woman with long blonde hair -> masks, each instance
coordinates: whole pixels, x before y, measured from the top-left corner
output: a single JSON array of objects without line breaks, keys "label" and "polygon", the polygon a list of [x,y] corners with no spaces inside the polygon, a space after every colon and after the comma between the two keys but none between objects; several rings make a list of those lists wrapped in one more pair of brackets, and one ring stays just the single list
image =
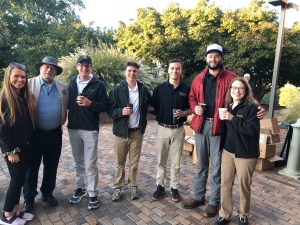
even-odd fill
[{"label": "woman with long blonde hair", "polygon": [[1,150],[7,164],[11,179],[9,187],[7,191],[3,210],[4,212],[0,224],[24,225],[28,221],[33,219],[33,215],[29,213],[24,213],[19,210],[19,204],[22,186],[23,186],[25,179],[26,168],[31,156],[35,125],[35,105],[28,88],[28,79],[25,66],[18,63],[11,63],[7,68],[4,76],[3,87],[0,93],[0,144]]}]

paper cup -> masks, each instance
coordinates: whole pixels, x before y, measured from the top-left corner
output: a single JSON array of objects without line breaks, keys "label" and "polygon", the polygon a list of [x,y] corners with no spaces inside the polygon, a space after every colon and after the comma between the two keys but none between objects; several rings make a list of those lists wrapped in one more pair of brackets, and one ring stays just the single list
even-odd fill
[{"label": "paper cup", "polygon": [[219,113],[223,113],[227,111],[227,108],[219,108]]},{"label": "paper cup", "polygon": [[226,119],[223,117],[223,113],[227,111],[227,108],[219,108],[219,118],[222,120]]}]

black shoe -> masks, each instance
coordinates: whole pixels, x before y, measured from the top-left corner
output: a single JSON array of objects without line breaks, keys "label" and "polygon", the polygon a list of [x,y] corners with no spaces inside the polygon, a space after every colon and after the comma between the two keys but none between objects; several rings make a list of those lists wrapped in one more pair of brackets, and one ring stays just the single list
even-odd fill
[{"label": "black shoe", "polygon": [[79,188],[77,189],[76,190],[73,196],[72,197],[71,196],[70,203],[76,203],[80,202],[83,197],[87,195],[87,193],[86,189]]},{"label": "black shoe", "polygon": [[42,200],[46,202],[51,206],[52,206],[52,207],[57,205],[58,204],[58,200],[51,194],[50,195],[44,196],[43,194],[42,199]]},{"label": "black shoe", "polygon": [[25,212],[30,213],[33,209],[34,200],[30,200],[32,199],[28,200],[25,200],[25,201],[22,207],[21,211]]},{"label": "black shoe", "polygon": [[172,200],[176,202],[179,202],[180,198],[180,193],[179,195],[178,189],[175,189],[171,188]]},{"label": "black shoe", "polygon": [[165,187],[163,187],[160,185],[158,185],[157,188],[158,189],[154,192],[152,200],[154,200],[155,201],[160,199],[165,191]]},{"label": "black shoe", "polygon": [[227,220],[222,217],[219,217],[217,221],[214,222],[214,225],[220,225],[227,224],[231,221],[229,220]]},{"label": "black shoe", "polygon": [[246,218],[241,218],[240,216],[238,225],[248,225],[248,219]]},{"label": "black shoe", "polygon": [[89,197],[88,209],[92,210],[90,209],[97,209],[99,207],[99,203],[97,195],[96,197]]}]

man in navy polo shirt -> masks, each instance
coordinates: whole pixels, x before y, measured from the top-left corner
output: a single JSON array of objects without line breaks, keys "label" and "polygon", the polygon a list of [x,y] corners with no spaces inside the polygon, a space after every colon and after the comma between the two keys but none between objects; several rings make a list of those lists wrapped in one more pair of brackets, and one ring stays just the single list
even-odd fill
[{"label": "man in navy polo shirt", "polygon": [[188,101],[188,96],[191,88],[181,81],[182,67],[181,61],[177,59],[172,59],[169,63],[168,71],[169,75],[169,80],[159,85],[154,89],[152,98],[150,102],[149,111],[154,111],[158,124],[156,134],[156,146],[158,155],[157,176],[157,188],[153,195],[153,200],[159,200],[165,191],[165,186],[167,182],[166,175],[166,167],[169,151],[171,152],[171,167],[170,171],[171,175],[170,188],[172,195],[172,200],[176,202],[180,201],[180,195],[178,190],[179,184],[180,160],[183,148],[185,133],[183,124],[187,119],[186,117],[191,113]]},{"label": "man in navy polo shirt", "polygon": [[66,85],[59,81],[55,80],[55,76],[56,76],[62,73],[63,69],[59,67],[56,59],[50,56],[46,56],[43,60],[35,65],[36,70],[40,72],[40,75],[29,80],[29,89],[35,100],[37,105],[36,114],[37,119],[36,128],[36,134],[33,152],[26,174],[26,178],[23,190],[25,202],[22,208],[22,211],[29,212],[33,209],[34,197],[38,194],[37,190],[38,174],[42,158],[44,166],[42,184],[40,189],[42,193],[42,200],[47,202],[51,206],[55,206],[58,204],[58,200],[53,196],[53,190],[55,190],[57,169],[61,153],[62,141],[62,126],[66,120],[67,112],[68,94]]}]

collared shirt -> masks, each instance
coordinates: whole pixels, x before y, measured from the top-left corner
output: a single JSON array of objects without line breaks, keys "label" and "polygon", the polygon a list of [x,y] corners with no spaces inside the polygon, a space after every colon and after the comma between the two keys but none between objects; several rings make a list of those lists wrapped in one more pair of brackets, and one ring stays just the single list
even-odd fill
[{"label": "collared shirt", "polygon": [[217,82],[217,76],[215,77],[209,73],[209,70],[208,70],[205,78],[204,85],[204,93],[205,101],[206,107],[205,105],[206,110],[204,112],[204,116],[207,117],[212,118],[214,117],[215,103],[216,90]]},{"label": "collared shirt", "polygon": [[62,113],[61,102],[59,94],[57,90],[55,80],[49,85],[43,81],[40,76],[40,83],[41,85],[39,98],[37,104],[37,114],[36,112],[37,120],[37,126],[39,129],[46,130],[51,130],[56,128],[60,126],[61,124]]},{"label": "collared shirt", "polygon": [[77,82],[78,93],[83,93],[83,89],[85,88],[92,78],[94,76],[91,74],[88,76],[90,77],[89,80],[85,81],[81,81],[79,78],[79,74],[77,77],[76,83]]},{"label": "collared shirt", "polygon": [[188,97],[190,91],[190,87],[181,81],[178,86],[174,90],[174,86],[168,81],[159,85],[154,89],[152,99],[151,97],[150,105],[155,108],[154,112],[156,116],[156,120],[159,122],[167,125],[180,124],[186,121],[187,119],[186,117],[182,117],[178,119],[174,119],[173,109],[180,109],[184,111],[189,108]]},{"label": "collared shirt", "polygon": [[139,92],[137,82],[134,89],[130,89],[129,85],[128,87],[129,91],[129,98],[130,104],[133,104],[133,113],[129,115],[129,128],[135,128],[139,127],[140,114],[139,111]]}]

